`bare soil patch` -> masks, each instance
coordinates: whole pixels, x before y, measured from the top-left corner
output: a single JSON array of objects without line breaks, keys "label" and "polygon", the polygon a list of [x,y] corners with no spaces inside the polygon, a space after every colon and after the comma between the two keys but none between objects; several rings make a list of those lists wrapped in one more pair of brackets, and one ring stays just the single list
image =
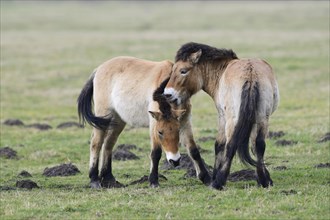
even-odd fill
[{"label": "bare soil patch", "polygon": [[20,180],[16,182],[16,187],[19,188],[23,188],[31,190],[31,189],[36,188],[40,188],[36,183],[30,180]]},{"label": "bare soil patch", "polygon": [[0,157],[3,157],[7,159],[17,159],[17,152],[9,147],[7,146],[8,147],[0,148]]},{"label": "bare soil patch", "polygon": [[299,142],[295,141],[288,140],[282,139],[284,140],[279,140],[274,143],[278,146],[291,146],[296,144]]},{"label": "bare soil patch", "polygon": [[59,176],[70,176],[75,175],[78,173],[80,173],[79,169],[74,165],[71,163],[67,163],[69,164],[63,164],[49,168],[47,166],[44,170],[43,175],[48,177]]},{"label": "bare soil patch", "polygon": [[268,136],[270,139],[274,139],[279,138],[284,136],[286,134],[282,131],[269,131]]},{"label": "bare soil patch", "polygon": [[325,134],[322,138],[318,140],[318,144],[319,143],[330,141],[330,132],[329,132]]},{"label": "bare soil patch", "polygon": [[24,126],[24,124],[21,120],[17,119],[9,119],[5,120],[3,124],[10,126]]},{"label": "bare soil patch", "polygon": [[55,128],[59,129],[63,129],[75,127],[76,128],[83,128],[84,126],[76,122],[64,122],[60,124]]},{"label": "bare soil patch", "polygon": [[43,123],[44,124],[40,123],[33,123],[35,124],[26,125],[26,127],[30,128],[34,128],[39,130],[43,130],[42,131],[53,129],[52,128],[50,125]]}]

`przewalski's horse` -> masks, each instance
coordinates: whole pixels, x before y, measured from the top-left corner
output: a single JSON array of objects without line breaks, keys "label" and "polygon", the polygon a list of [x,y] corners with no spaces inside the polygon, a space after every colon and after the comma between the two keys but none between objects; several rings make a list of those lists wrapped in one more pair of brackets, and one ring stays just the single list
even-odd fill
[{"label": "przewalski's horse", "polygon": [[[236,151],[243,163],[255,166],[257,171],[258,183],[264,187],[271,186],[273,183],[264,162],[265,140],[268,131],[269,117],[276,110],[279,100],[279,92],[277,83],[271,67],[268,63],[259,59],[238,59],[236,55],[232,50],[220,49],[201,44],[193,43],[187,43],[178,50],[172,70],[171,77],[165,89],[164,94],[169,101],[180,103],[184,102],[197,92],[202,89],[213,98],[218,111],[219,121],[219,128],[215,146],[215,162],[213,176],[212,187],[216,189],[223,189],[230,171],[231,163]],[[253,145],[257,160],[252,159],[249,152],[249,139]]]},{"label": "przewalski's horse", "polygon": [[[180,160],[179,145],[179,137],[187,148],[196,166],[196,170],[199,174],[199,178],[205,183],[209,183],[211,179],[207,172],[193,138],[190,120],[190,104],[189,100],[176,107],[176,109],[172,109],[161,94],[162,94],[172,69],[173,63],[169,61],[155,62],[129,57],[118,57],[110,60],[99,66],[91,76],[82,90],[78,100],[78,112],[80,120],[84,123],[86,121],[93,126],[93,133],[90,148],[90,167],[89,174],[91,188],[108,187],[112,187],[116,186],[116,181],[112,173],[112,150],[120,134],[123,130],[126,124],[139,127],[147,127],[149,124],[151,143],[151,164],[149,180],[150,186],[155,187],[159,186],[158,179],[158,167],[162,152],[162,148],[165,151],[167,160],[174,166],[178,165]],[[94,114],[92,110],[92,100],[94,103]],[[101,165],[99,173],[99,164]]]}]

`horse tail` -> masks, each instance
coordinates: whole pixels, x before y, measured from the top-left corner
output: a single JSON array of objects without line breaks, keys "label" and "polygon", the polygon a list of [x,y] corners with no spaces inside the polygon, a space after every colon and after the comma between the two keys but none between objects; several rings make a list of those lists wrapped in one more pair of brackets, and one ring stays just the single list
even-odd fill
[{"label": "horse tail", "polygon": [[93,81],[95,76],[95,72],[93,72],[93,73],[83,88],[77,100],[78,106],[78,114],[80,123],[84,125],[86,122],[92,126],[101,130],[106,130],[109,126],[112,118],[100,117],[95,116],[92,110],[93,102],[93,89],[94,91]]},{"label": "horse tail", "polygon": [[259,86],[258,82],[254,82],[246,81],[242,87],[241,98],[241,105],[240,105],[238,121],[235,127],[233,138],[236,142],[237,149],[238,155],[241,161],[245,164],[249,164],[253,166],[257,166],[257,162],[251,157],[249,150],[249,140],[253,126],[256,121],[256,116],[258,108],[258,105],[260,97],[259,90]]}]

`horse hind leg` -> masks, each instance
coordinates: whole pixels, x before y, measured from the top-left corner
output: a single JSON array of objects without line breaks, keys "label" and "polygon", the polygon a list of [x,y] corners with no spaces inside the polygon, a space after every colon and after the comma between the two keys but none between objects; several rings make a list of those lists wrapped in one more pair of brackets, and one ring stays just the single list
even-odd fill
[{"label": "horse hind leg", "polygon": [[96,128],[94,128],[91,140],[90,149],[90,160],[89,169],[90,187],[93,188],[100,188],[101,186],[100,180],[99,177],[99,169],[98,171],[99,164],[100,152],[104,139],[104,134],[105,132]]},{"label": "horse hind leg", "polygon": [[218,148],[219,152],[216,158],[215,166],[213,176],[213,181],[211,185],[213,189],[218,189],[222,190],[224,187],[226,183],[230,170],[232,161],[237,149],[237,145],[236,143],[237,141],[233,136],[235,124],[234,124],[233,120],[229,120],[226,124],[225,129],[226,143],[224,147]]},{"label": "horse hind leg", "polygon": [[110,126],[106,132],[103,145],[102,154],[103,158],[102,159],[102,163],[100,175],[101,179],[101,186],[107,188],[118,187],[122,187],[122,185],[116,182],[116,180],[112,173],[112,151],[115,144],[120,134],[123,130],[126,124],[120,118],[116,117],[114,117],[114,119],[116,123],[114,125],[110,125]]},{"label": "horse hind leg", "polygon": [[268,124],[269,123],[266,122],[258,124],[258,131],[257,136],[255,142],[255,152],[257,156],[257,166],[256,170],[257,174],[257,178],[258,184],[265,188],[273,185],[273,182],[267,169],[264,162],[264,155],[266,146],[265,139],[266,136],[268,131]]}]

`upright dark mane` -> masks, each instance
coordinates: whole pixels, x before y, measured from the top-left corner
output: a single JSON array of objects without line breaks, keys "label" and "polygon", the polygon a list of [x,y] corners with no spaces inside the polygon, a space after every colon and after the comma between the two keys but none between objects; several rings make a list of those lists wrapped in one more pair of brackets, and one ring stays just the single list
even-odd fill
[{"label": "upright dark mane", "polygon": [[171,108],[170,104],[167,101],[163,94],[165,88],[170,78],[169,77],[163,81],[158,88],[154,91],[153,96],[153,100],[157,102],[158,102],[159,106],[159,110],[162,112],[164,119],[170,119],[171,115],[172,115]]},{"label": "upright dark mane", "polygon": [[190,55],[200,50],[202,50],[202,54],[199,60],[200,62],[207,61],[211,61],[221,59],[236,59],[238,58],[234,51],[230,49],[220,49],[203,44],[196,43],[192,42],[184,44],[179,50],[178,50],[175,58],[175,62],[180,61],[187,61]]}]

